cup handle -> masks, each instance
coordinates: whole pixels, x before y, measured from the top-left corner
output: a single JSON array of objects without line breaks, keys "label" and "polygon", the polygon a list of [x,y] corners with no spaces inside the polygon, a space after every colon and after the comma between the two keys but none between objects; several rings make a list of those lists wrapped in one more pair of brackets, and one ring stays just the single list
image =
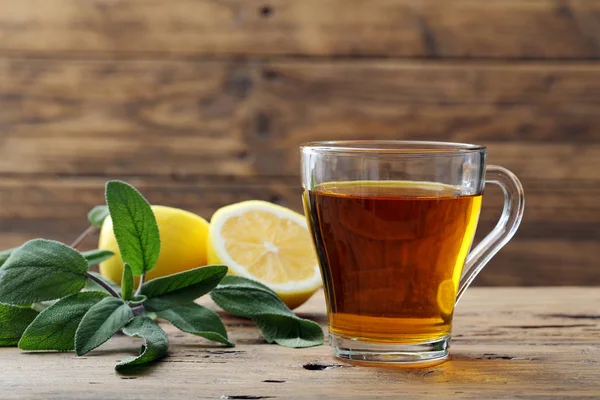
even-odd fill
[{"label": "cup handle", "polygon": [[461,277],[457,294],[456,302],[457,304],[466,290],[479,273],[491,259],[515,234],[523,216],[524,208],[524,190],[518,178],[510,171],[502,167],[494,165],[489,165],[486,169],[486,183],[492,183],[501,187],[504,194],[504,206],[502,214],[495,228],[468,254]]}]

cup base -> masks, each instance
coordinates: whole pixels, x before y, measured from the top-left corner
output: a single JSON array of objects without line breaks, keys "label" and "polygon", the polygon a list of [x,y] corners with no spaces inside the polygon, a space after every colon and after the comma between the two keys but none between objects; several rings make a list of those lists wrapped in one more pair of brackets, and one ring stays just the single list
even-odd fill
[{"label": "cup base", "polygon": [[414,366],[428,365],[440,363],[447,359],[450,336],[446,336],[430,341],[419,343],[404,344],[392,343],[378,343],[368,342],[343,336],[330,332],[329,335],[329,343],[335,357],[352,362],[361,363],[375,364],[379,365]]}]

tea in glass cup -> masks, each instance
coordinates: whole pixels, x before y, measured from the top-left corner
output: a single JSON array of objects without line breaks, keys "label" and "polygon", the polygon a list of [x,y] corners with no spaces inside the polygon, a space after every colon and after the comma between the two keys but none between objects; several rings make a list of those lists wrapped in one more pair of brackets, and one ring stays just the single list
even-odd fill
[{"label": "tea in glass cup", "polygon": [[[522,217],[523,207],[522,187],[514,175],[501,167],[485,166],[485,148],[480,146],[446,143],[381,141],[313,142],[302,147],[304,200],[305,210],[318,256],[326,292],[330,341],[335,355],[349,360],[390,363],[408,363],[438,361],[447,357],[455,303],[486,262],[512,237]],[[505,210],[499,224],[477,248],[469,254],[480,213],[486,170],[489,182],[498,183],[506,190]]]}]

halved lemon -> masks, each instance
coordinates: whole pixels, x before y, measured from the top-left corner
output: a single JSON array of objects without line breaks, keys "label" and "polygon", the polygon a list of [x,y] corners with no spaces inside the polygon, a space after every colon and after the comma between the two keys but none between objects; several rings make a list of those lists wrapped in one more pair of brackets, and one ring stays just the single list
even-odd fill
[{"label": "halved lemon", "polygon": [[304,216],[286,208],[263,201],[246,201],[224,207],[215,212],[210,222],[208,245],[208,262],[212,264],[226,264],[229,268],[229,273],[259,281],[274,290],[288,306],[293,309],[304,303],[322,284],[317,259]]},{"label": "halved lemon", "polygon": [[446,320],[450,318],[453,312],[456,298],[454,281],[452,279],[448,279],[441,282],[438,287],[437,298],[437,304],[443,319]]}]

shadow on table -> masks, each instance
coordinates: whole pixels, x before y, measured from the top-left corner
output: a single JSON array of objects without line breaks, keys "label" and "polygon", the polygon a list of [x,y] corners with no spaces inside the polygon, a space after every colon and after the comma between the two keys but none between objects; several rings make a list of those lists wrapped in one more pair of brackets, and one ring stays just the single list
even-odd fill
[{"label": "shadow on table", "polygon": [[481,384],[515,384],[533,380],[539,372],[539,364],[535,365],[532,359],[524,359],[498,354],[483,354],[455,353],[450,355],[449,359],[445,362],[435,365],[411,368],[401,367],[384,368],[378,367],[380,374],[389,378],[413,380],[419,378],[426,382],[465,385],[474,383]]}]

